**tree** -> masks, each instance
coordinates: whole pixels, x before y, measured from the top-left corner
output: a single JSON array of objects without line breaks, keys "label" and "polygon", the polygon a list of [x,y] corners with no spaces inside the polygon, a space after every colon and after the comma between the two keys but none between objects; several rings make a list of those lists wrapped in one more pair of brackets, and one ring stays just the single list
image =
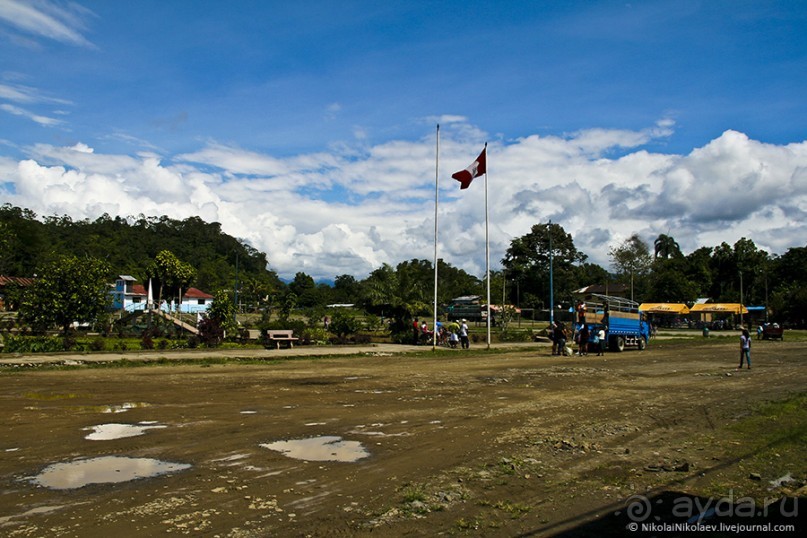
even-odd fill
[{"label": "tree", "polygon": [[361,286],[353,276],[345,274],[336,277],[334,281],[333,299],[336,303],[347,304],[352,304],[359,301],[361,293]]},{"label": "tree", "polygon": [[217,345],[223,339],[224,335],[228,332],[232,335],[236,334],[237,328],[235,314],[235,307],[232,296],[223,290],[219,290],[214,295],[214,299],[208,310],[204,320],[200,325],[200,338],[209,346]]},{"label": "tree", "polygon": [[667,259],[669,258],[678,257],[682,256],[679,245],[671,236],[664,234],[660,234],[654,242],[654,257]]},{"label": "tree", "polygon": [[807,274],[804,269],[807,265],[807,247],[796,247],[789,250],[779,257],[772,260],[769,273],[765,276],[765,289],[770,285],[773,291],[769,292],[769,298],[766,302],[772,310],[773,320],[781,323],[785,322],[798,326],[804,326],[807,309]]},{"label": "tree", "polygon": [[631,300],[634,300],[634,290],[636,277],[641,278],[649,272],[652,260],[649,253],[649,249],[645,242],[635,233],[618,246],[610,249],[609,254],[616,272],[627,280],[629,280],[631,291]]},{"label": "tree", "polygon": [[584,285],[599,284],[604,284],[611,279],[611,276],[606,269],[597,264],[589,263],[584,263],[577,267],[578,271],[578,282]]},{"label": "tree", "polygon": [[760,303],[764,301],[764,278],[769,262],[767,253],[758,249],[752,240],[741,238],[732,247],[724,242],[713,250],[710,262],[710,271],[713,279],[709,294],[713,299],[726,302],[743,302],[747,304]]},{"label": "tree", "polygon": [[[513,239],[502,261],[508,281],[517,284],[509,286],[511,303],[518,303],[518,293],[521,297],[520,306],[531,307],[538,307],[542,304],[550,305],[550,252],[551,252],[555,301],[570,297],[572,291],[579,286],[577,265],[585,262],[587,256],[576,249],[572,237],[558,223],[535,224],[529,233],[523,236]],[[534,297],[533,303],[527,302],[526,297]]]},{"label": "tree", "polygon": [[343,309],[337,309],[333,314],[330,323],[328,327],[328,331],[336,335],[339,339],[343,341],[349,336],[357,333],[361,328],[361,321],[350,311]]},{"label": "tree", "polygon": [[369,312],[392,319],[390,329],[393,336],[409,334],[410,320],[415,316],[429,313],[431,309],[430,303],[425,296],[423,287],[412,285],[411,276],[403,280],[400,277],[400,272],[396,272],[389,264],[386,264],[372,272],[364,282],[364,296],[361,302]]},{"label": "tree", "polygon": [[320,293],[314,280],[311,276],[303,272],[297,272],[293,281],[288,284],[289,291],[296,296],[296,304],[302,307],[312,307],[320,304]]},{"label": "tree", "polygon": [[646,300],[656,302],[687,303],[698,297],[700,290],[697,280],[687,277],[688,262],[686,258],[680,257],[668,259],[659,257],[654,260],[653,269],[649,276],[649,287]]},{"label": "tree", "polygon": [[700,297],[707,297],[712,286],[713,276],[710,267],[710,261],[714,249],[710,247],[701,247],[686,256],[686,266],[685,273],[686,277],[693,286],[695,292],[689,297],[692,299]]},{"label": "tree", "polygon": [[0,275],[4,275],[8,274],[7,267],[11,267],[8,259],[10,260],[12,233],[9,226],[4,222],[0,221]]},{"label": "tree", "polygon": [[167,250],[162,250],[157,255],[154,261],[149,266],[146,271],[147,280],[151,279],[152,285],[156,285],[158,290],[158,304],[161,304],[165,293],[165,295],[172,298],[178,297],[181,303],[181,298],[182,290],[187,290],[195,276],[195,270],[191,265],[181,261],[171,252]]},{"label": "tree", "polygon": [[104,312],[111,301],[108,284],[110,269],[105,261],[93,258],[84,258],[61,256],[41,268],[35,281],[25,292],[20,309],[20,316],[23,321],[40,330],[55,326],[60,328],[63,335],[67,336],[73,322],[91,322]]}]

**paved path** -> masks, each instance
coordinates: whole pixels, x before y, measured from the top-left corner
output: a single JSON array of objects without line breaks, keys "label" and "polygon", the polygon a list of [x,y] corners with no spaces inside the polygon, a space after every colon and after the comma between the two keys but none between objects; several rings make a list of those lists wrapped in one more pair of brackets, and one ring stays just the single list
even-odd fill
[{"label": "paved path", "polygon": [[[211,358],[252,359],[270,360],[276,358],[341,355],[370,354],[400,354],[429,351],[432,347],[382,343],[358,346],[299,346],[289,349],[265,349],[255,348],[235,349],[205,348],[189,350],[163,350],[93,353],[0,354],[0,366],[65,365],[71,365],[85,363],[101,363],[125,360],[132,361],[179,360],[199,360]],[[506,347],[535,349],[548,344],[536,343],[501,343],[490,346],[499,349]],[[476,344],[473,349],[484,349],[485,344]]]}]

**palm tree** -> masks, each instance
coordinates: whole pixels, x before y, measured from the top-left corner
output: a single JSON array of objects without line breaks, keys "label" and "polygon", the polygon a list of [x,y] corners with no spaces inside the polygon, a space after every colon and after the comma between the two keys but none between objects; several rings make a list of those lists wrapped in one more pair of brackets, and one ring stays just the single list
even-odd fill
[{"label": "palm tree", "polygon": [[675,257],[681,254],[679,245],[671,236],[664,234],[660,234],[654,242],[655,252],[654,258],[668,258]]}]

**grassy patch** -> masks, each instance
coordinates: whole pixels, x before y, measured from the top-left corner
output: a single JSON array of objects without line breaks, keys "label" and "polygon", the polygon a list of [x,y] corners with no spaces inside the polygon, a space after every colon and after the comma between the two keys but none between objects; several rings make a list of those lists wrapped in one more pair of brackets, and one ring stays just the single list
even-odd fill
[{"label": "grassy patch", "polygon": [[427,497],[425,489],[422,486],[410,485],[404,488],[403,493],[403,502],[406,503],[421,502],[425,502]]},{"label": "grassy patch", "polygon": [[701,489],[700,494],[715,497],[723,496],[731,492],[737,495],[749,495],[759,499],[771,495],[770,482],[791,472],[800,479],[804,478],[804,454],[807,449],[807,393],[798,393],[779,401],[769,402],[756,406],[750,414],[727,427],[718,442],[726,447],[726,453],[733,457],[728,466],[715,471],[709,484]]},{"label": "grassy patch", "polygon": [[801,393],[780,401],[763,403],[753,411],[752,415],[732,425],[729,429],[743,437],[745,442],[758,449],[770,447],[794,445],[804,447],[807,443],[807,393]]},{"label": "grassy patch", "polygon": [[495,502],[485,501],[478,503],[482,506],[488,506],[508,514],[513,519],[517,519],[531,510],[531,507],[523,503],[520,503],[507,500],[500,500]]},{"label": "grassy patch", "polygon": [[66,400],[79,398],[86,397],[87,395],[71,393],[55,393],[49,394],[37,393],[29,392],[24,395],[25,398],[33,400],[46,401]]}]

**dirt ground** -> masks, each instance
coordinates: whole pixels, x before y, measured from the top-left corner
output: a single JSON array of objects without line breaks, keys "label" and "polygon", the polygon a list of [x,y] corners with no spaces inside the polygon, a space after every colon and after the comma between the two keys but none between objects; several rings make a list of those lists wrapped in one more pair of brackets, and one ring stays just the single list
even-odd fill
[{"label": "dirt ground", "polygon": [[[311,350],[297,349],[280,360],[258,363],[253,360],[277,357],[276,351],[257,350],[245,361],[188,364],[59,369],[35,367],[36,358],[0,358],[0,413],[3,417],[0,451],[0,535],[88,537],[178,535],[233,537],[286,536],[622,536],[630,524],[670,522],[670,508],[679,521],[687,521],[684,500],[704,505],[717,499],[754,500],[753,522],[785,521],[797,535],[807,528],[794,513],[805,505],[804,424],[799,434],[776,437],[777,421],[753,430],[762,403],[803,400],[807,383],[807,342],[753,342],[753,370],[734,371],[739,353],[735,338],[683,341],[655,339],[647,350],[581,357],[554,357],[543,343],[486,352],[479,346],[469,352],[372,348],[352,356],[305,357]],[[78,463],[109,456],[152,459],[188,466],[159,476],[57,489],[41,484],[49,465]],[[271,443],[313,439],[324,435],[324,461],[309,453],[286,455]],[[142,435],[106,440],[87,439],[96,427],[109,424],[146,425]],[[771,517],[766,503],[793,501]],[[656,533],[641,527],[632,535],[677,536],[675,532]],[[743,522],[743,513],[736,513],[726,521]],[[71,477],[82,482],[80,469]]]}]

